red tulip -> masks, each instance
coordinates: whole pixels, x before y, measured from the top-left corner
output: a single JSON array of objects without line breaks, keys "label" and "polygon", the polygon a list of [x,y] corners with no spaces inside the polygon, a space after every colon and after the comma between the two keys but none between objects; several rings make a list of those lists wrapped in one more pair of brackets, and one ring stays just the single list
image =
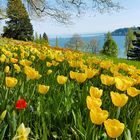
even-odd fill
[{"label": "red tulip", "polygon": [[17,101],[16,104],[16,109],[20,109],[18,110],[23,109],[27,107],[27,102],[23,99],[21,99]]}]

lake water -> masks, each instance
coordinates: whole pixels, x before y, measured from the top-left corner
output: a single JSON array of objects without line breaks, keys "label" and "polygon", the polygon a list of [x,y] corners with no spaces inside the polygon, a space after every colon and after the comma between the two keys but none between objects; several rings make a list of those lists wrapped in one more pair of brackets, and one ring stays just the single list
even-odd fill
[{"label": "lake water", "polygon": [[[100,49],[102,48],[105,40],[105,38],[104,34],[87,34],[85,35],[81,35],[81,37],[84,41],[89,42],[93,39],[96,39],[98,41]],[[125,36],[112,36],[115,42],[117,43],[119,51],[118,57],[121,58],[125,58],[126,56],[124,54],[124,48],[125,40]],[[58,36],[58,41],[59,39],[58,43],[59,41],[59,46],[64,47],[67,42],[69,41],[72,36],[68,35],[69,36]],[[55,46],[56,38],[51,38],[49,39],[50,43],[51,46]]]}]

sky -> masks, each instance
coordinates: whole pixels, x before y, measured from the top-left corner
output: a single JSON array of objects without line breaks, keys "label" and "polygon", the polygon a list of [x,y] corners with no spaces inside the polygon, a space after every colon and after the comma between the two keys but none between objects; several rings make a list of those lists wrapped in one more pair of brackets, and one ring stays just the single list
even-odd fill
[{"label": "sky", "polygon": [[[77,33],[78,34],[85,34],[100,33],[104,33],[110,31],[112,31],[119,28],[127,27],[140,26],[140,0],[115,0],[120,2],[120,5],[124,7],[124,9],[119,11],[120,12],[113,11],[109,13],[103,13],[105,14],[96,13],[94,10],[91,15],[91,11],[90,14],[86,14],[83,16],[79,18],[76,18],[72,20],[74,24],[70,25],[65,25],[58,23],[53,20],[48,18],[41,20],[42,19],[34,20],[31,21],[33,25],[34,31],[38,33],[39,34],[43,34],[43,32],[46,32],[49,37],[53,36],[57,36],[70,35]],[[1,31],[2,29],[0,25]],[[2,25],[4,24],[2,23],[1,23]]]},{"label": "sky", "polygon": [[110,13],[106,13],[102,14],[98,13],[95,14],[94,11],[92,16],[88,14],[85,15],[80,18],[76,19],[73,19],[74,24],[70,25],[67,25],[59,24],[49,19],[36,21],[32,21],[33,27],[34,25],[34,30],[40,33],[46,32],[49,36],[53,35],[60,36],[58,35],[76,34],[74,33],[82,34],[95,33],[99,33],[103,32],[112,31],[118,28],[129,27],[136,26],[140,26],[140,0],[119,0],[120,4],[120,5],[124,7],[124,9],[119,11],[119,12],[114,11]]}]

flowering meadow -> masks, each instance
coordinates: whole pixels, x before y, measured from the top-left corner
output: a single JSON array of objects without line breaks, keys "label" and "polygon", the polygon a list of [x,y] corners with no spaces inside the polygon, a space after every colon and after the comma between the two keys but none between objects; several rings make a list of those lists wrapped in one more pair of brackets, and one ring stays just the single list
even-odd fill
[{"label": "flowering meadow", "polygon": [[114,64],[111,60],[100,59],[91,55],[73,51],[67,49],[53,48],[46,46],[40,46],[30,42],[22,42],[9,39],[5,44],[0,44],[0,140],[81,140],[139,140],[140,136],[140,69],[138,69],[134,66],[123,63]]}]

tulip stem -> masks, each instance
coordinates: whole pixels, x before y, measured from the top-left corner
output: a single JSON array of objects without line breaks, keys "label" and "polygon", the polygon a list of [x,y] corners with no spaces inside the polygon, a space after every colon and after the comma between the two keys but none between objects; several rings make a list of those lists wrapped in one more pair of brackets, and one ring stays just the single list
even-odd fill
[{"label": "tulip stem", "polygon": [[1,106],[3,106],[3,110],[5,110],[6,106],[8,103],[8,98],[10,90],[10,88],[7,88],[4,99],[3,105]]},{"label": "tulip stem", "polygon": [[140,105],[139,107],[140,100],[140,96],[139,96],[138,100],[139,98],[138,102],[139,101],[137,106],[136,109],[136,113],[134,118],[133,121],[132,134],[132,139],[134,139],[136,135],[138,127],[138,123],[139,115]]},{"label": "tulip stem", "polygon": [[95,124],[93,127],[93,134],[92,138],[95,140],[97,140],[97,128]]},{"label": "tulip stem", "polygon": [[122,108],[118,107],[116,117],[116,119],[118,119],[120,114],[121,109]]},{"label": "tulip stem", "polygon": [[6,101],[10,90],[10,88],[7,88],[7,90],[5,95],[5,99]]}]

